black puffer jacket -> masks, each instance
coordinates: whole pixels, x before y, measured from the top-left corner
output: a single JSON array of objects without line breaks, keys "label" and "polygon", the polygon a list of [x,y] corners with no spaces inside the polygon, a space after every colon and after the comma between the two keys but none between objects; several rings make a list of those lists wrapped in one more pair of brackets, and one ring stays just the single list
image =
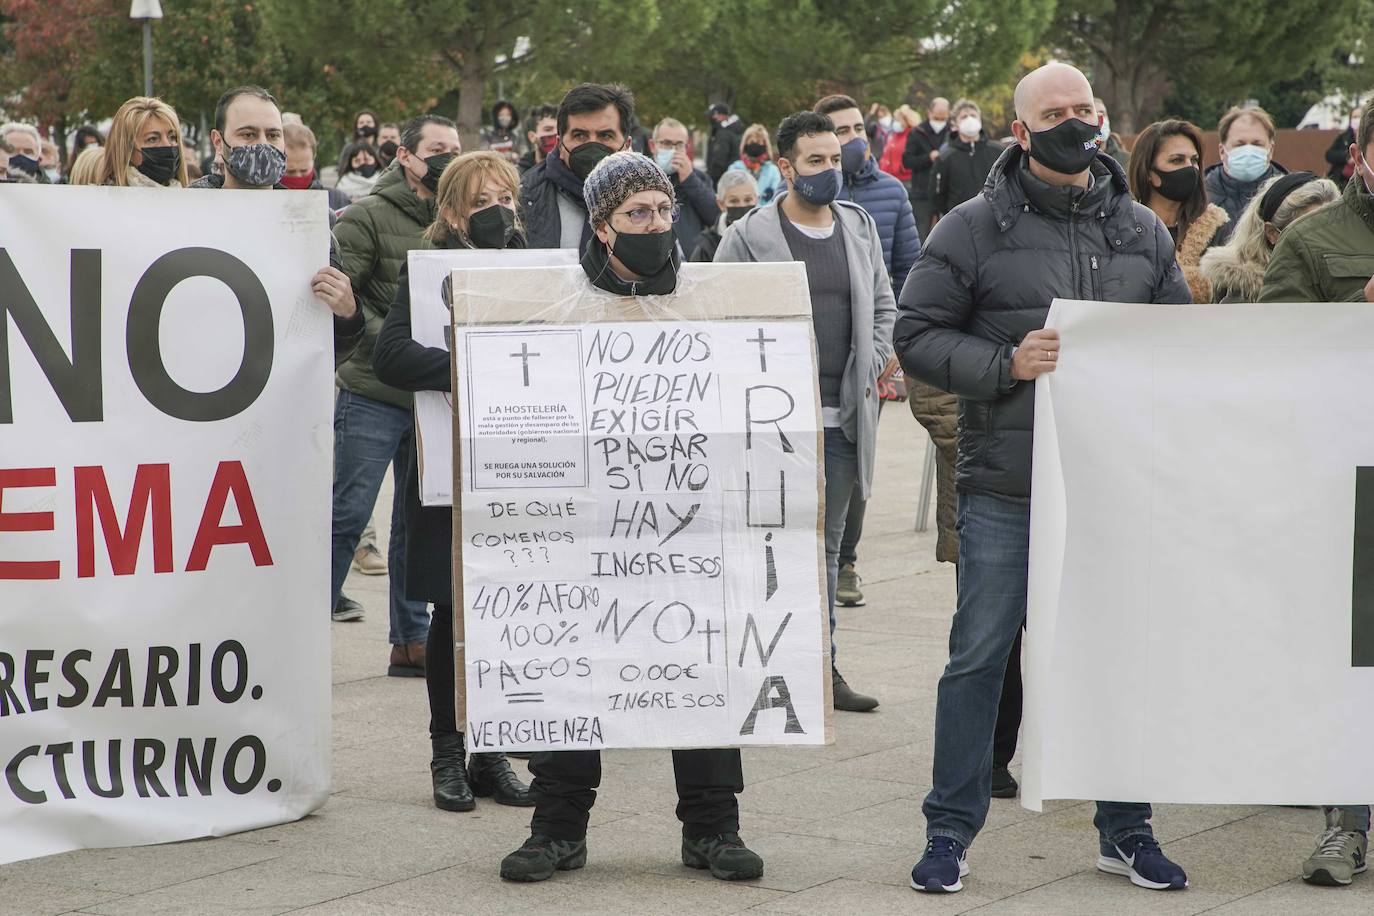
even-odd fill
[{"label": "black puffer jacket", "polygon": [[1150,209],[1131,200],[1124,171],[1114,159],[1101,153],[1093,167],[1092,188],[1053,188],[1030,175],[1020,146],[1012,146],[995,163],[982,194],[955,208],[937,224],[901,293],[894,340],[904,372],[959,397],[959,449],[957,483],[959,490],[1023,500],[1030,496],[1034,386],[1011,379],[1012,350],[1028,332],[1044,327],[1050,303],[1055,297],[1141,303],[1187,303],[1191,300],[1167,230]]},{"label": "black puffer jacket", "polygon": [[940,150],[939,158],[931,169],[930,196],[935,205],[936,212],[942,215],[979,194],[991,169],[1002,153],[1002,147],[983,136],[971,143],[955,135]]}]

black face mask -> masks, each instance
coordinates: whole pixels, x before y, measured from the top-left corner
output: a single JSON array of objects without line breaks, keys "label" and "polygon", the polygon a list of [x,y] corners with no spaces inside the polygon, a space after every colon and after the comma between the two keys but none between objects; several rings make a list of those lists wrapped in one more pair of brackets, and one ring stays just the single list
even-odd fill
[{"label": "black face mask", "polygon": [[1048,169],[1063,175],[1076,175],[1087,169],[1097,157],[1099,149],[1097,142],[1100,126],[1072,117],[1053,128],[1030,133],[1030,146],[1029,155]]},{"label": "black face mask", "polygon": [[353,169],[364,178],[371,178],[377,171],[377,164],[366,164]]},{"label": "black face mask", "polygon": [[432,193],[437,195],[439,180],[444,170],[452,160],[456,158],[456,153],[442,153],[427,157],[423,160],[427,166],[426,174],[420,183]]},{"label": "black face mask", "polygon": [[725,225],[728,226],[742,218],[755,208],[752,206],[747,205],[743,206],[726,207]]},{"label": "black face mask", "polygon": [[598,142],[588,142],[577,147],[569,152],[568,161],[569,168],[579,180],[584,181],[590,173],[600,161],[614,152],[610,147]]},{"label": "black face mask", "polygon": [[1156,169],[1152,169],[1161,181],[1160,187],[1156,189],[1163,197],[1172,201],[1181,202],[1188,200],[1195,191],[1199,183],[1200,173],[1198,168],[1193,166],[1188,166],[1169,171],[1163,171]]},{"label": "black face mask", "polygon": [[39,160],[20,154],[15,154],[10,157],[10,167],[30,176],[37,176],[40,170]]},{"label": "black face mask", "polygon": [[136,168],[143,175],[158,185],[167,185],[177,173],[181,159],[181,151],[179,146],[161,146],[140,148],[141,162]]},{"label": "black face mask", "polygon": [[498,203],[487,207],[470,215],[468,219],[468,237],[473,247],[481,249],[505,249],[515,233],[515,216],[512,210]]},{"label": "black face mask", "polygon": [[765,154],[767,150],[766,144],[754,142],[745,144],[743,148],[743,152],[750,157],[757,158]]},{"label": "black face mask", "polygon": [[641,277],[650,277],[662,270],[672,258],[676,245],[676,234],[672,228],[663,232],[634,234],[618,232],[610,252],[630,271]]},{"label": "black face mask", "polygon": [[357,128],[355,132],[357,137],[364,138],[371,138],[377,134],[377,128],[374,126],[367,125]]},{"label": "black face mask", "polygon": [[398,146],[395,141],[387,141],[379,147],[379,155],[383,158],[386,163],[390,163],[396,157]]}]

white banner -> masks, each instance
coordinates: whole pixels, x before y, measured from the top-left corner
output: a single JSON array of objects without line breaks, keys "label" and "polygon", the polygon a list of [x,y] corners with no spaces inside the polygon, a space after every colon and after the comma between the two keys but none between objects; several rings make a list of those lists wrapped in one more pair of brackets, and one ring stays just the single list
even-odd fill
[{"label": "white banner", "polygon": [[[787,267],[685,265],[671,320],[620,320],[456,328],[462,442],[461,591],[466,620],[466,677],[469,748],[707,747],[764,744],[822,744],[828,740],[827,634],[820,535],[819,408],[811,322],[802,317],[688,321],[694,298],[729,314],[732,304],[711,291],[732,288],[743,301],[766,287],[782,302],[806,303],[803,273]],[[550,288],[588,289],[580,268],[548,272]],[[592,292],[592,303],[616,303],[629,318],[637,304]],[[572,292],[557,309],[572,316],[586,295]],[[698,270],[716,282],[711,290],[689,282]]]},{"label": "white banner", "polygon": [[77,848],[154,843],[240,831],[296,819],[324,803],[329,785],[329,702],[328,559],[330,522],[332,353],[330,313],[311,293],[310,277],[329,262],[326,205],[320,192],[145,191],[132,189],[2,186],[0,195],[0,670],[0,863]]},{"label": "white banner", "polygon": [[[575,249],[512,249],[506,250],[453,249],[449,250],[414,250],[409,253],[408,265],[411,308],[412,338],[424,346],[449,350],[451,311],[443,295],[443,287],[454,269],[554,266],[576,264],[578,255]],[[453,483],[453,401],[450,392],[423,391],[415,393],[414,402],[421,502],[426,506],[451,506]]]},{"label": "white banner", "polygon": [[1037,383],[1027,648],[1024,805],[1037,810],[1045,797],[1191,803],[1364,804],[1374,798],[1374,734],[1362,717],[1374,694],[1374,530],[1357,530],[1357,494],[1367,520],[1374,509],[1374,310],[1364,304],[1152,306],[1056,301],[1048,323],[1063,335],[1058,370]]}]

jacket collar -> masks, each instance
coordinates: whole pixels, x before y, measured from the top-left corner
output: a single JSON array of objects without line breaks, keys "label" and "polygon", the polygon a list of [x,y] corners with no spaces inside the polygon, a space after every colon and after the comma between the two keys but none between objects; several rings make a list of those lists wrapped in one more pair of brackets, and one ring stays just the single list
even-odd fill
[{"label": "jacket collar", "polygon": [[1343,194],[1342,205],[1347,206],[1363,221],[1370,230],[1374,232],[1374,196],[1370,195],[1358,171],[1347,184]]},{"label": "jacket collar", "polygon": [[1101,218],[1108,244],[1117,249],[1130,247],[1144,235],[1145,231],[1135,213],[1125,172],[1117,160],[1100,152],[1092,165],[1093,184],[1089,189],[1053,187],[1033,176],[1027,167],[1028,157],[1018,144],[1005,149],[994,165],[984,185],[983,193],[1002,232],[1009,231],[1023,213],[1033,209],[1049,218],[1067,221],[1074,212],[1075,202],[1079,219]]},{"label": "jacket collar", "polygon": [[870,155],[861,168],[851,176],[847,174],[844,176],[845,184],[850,187],[854,185],[871,183],[879,180],[879,171],[876,157]]},{"label": "jacket collar", "polygon": [[427,227],[433,222],[435,211],[434,199],[421,199],[418,195],[407,183],[400,164],[398,160],[386,169],[378,180],[370,196],[378,196],[407,215],[416,222]]},{"label": "jacket collar", "polygon": [[657,274],[634,281],[625,281],[611,268],[607,247],[594,235],[586,245],[580,261],[585,273],[592,285],[607,292],[622,296],[668,295],[674,292],[681,261],[676,245],[668,263]]},{"label": "jacket collar", "polygon": [[1248,198],[1253,196],[1262,184],[1277,175],[1288,174],[1288,169],[1271,159],[1270,166],[1261,177],[1249,182],[1242,182],[1232,177],[1225,171],[1224,164],[1219,162],[1205,169],[1205,176],[1211,177],[1213,173],[1222,188],[1228,195]]}]

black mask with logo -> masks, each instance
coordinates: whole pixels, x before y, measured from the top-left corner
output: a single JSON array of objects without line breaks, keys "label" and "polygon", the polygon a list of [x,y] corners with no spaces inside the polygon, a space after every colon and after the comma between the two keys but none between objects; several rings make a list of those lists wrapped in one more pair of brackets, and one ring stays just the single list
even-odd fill
[{"label": "black mask with logo", "polygon": [[1100,126],[1072,117],[1050,129],[1030,133],[1030,156],[1047,168],[1059,174],[1076,175],[1087,169],[1097,157],[1099,150],[1097,142]]},{"label": "black mask with logo", "polygon": [[666,231],[634,234],[618,232],[610,252],[630,271],[642,277],[653,276],[663,269],[671,260],[676,248],[676,233],[671,227]]}]

